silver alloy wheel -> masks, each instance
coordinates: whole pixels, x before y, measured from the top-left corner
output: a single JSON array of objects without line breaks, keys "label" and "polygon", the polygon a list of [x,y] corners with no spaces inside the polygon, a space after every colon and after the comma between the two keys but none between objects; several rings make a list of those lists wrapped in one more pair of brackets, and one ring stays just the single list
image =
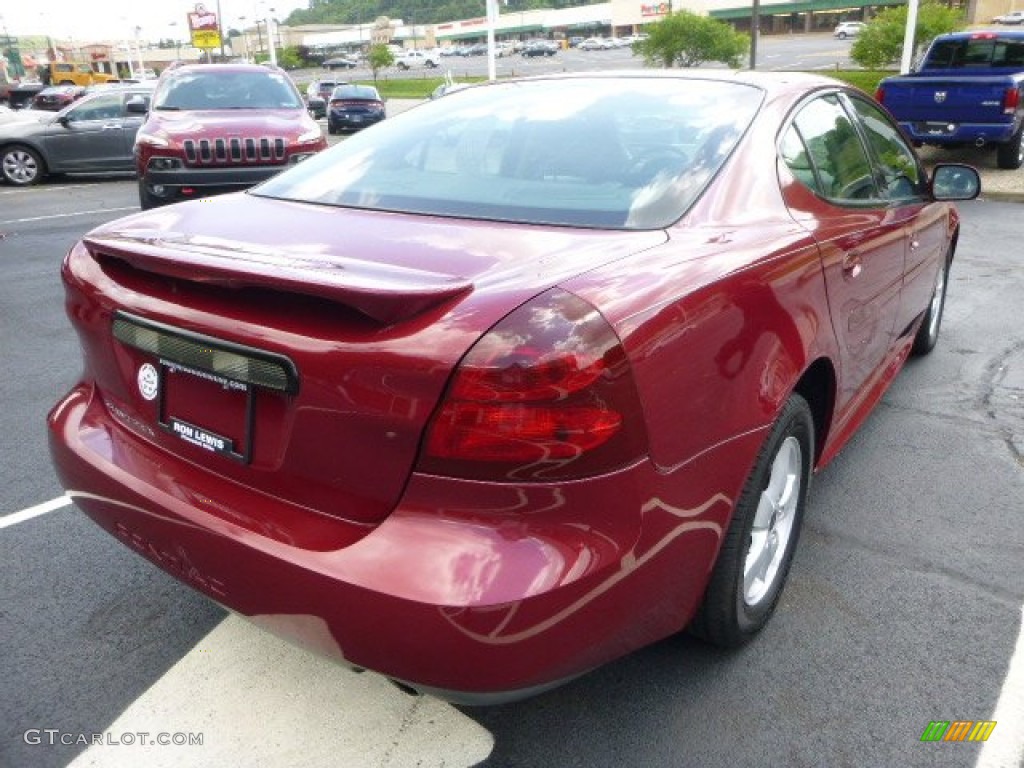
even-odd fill
[{"label": "silver alloy wheel", "polygon": [[761,494],[750,534],[750,543],[745,559],[743,575],[743,594],[746,605],[755,606],[772,592],[794,532],[794,523],[801,492],[801,481],[803,465],[801,445],[797,437],[790,435],[781,445],[773,461],[767,486]]},{"label": "silver alloy wheel", "polygon": [[22,149],[15,148],[5,153],[2,160],[2,170],[4,177],[12,183],[18,185],[27,185],[33,183],[39,175],[39,168],[36,157],[32,153]]},{"label": "silver alloy wheel", "polygon": [[940,269],[931,303],[930,302],[928,321],[928,338],[932,344],[937,338],[942,315],[945,292],[945,287],[947,276],[947,269],[944,264]]}]

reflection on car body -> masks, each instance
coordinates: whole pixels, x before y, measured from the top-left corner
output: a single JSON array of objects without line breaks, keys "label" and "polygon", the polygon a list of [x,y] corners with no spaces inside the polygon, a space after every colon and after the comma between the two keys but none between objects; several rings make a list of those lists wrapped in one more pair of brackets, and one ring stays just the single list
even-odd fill
[{"label": "reflection on car body", "polygon": [[936,345],[960,221],[950,201],[978,194],[978,174],[967,166],[943,165],[930,178],[892,120],[869,98],[828,78],[787,73],[705,71],[547,77],[469,87],[383,122],[246,192],[129,217],[89,232],[64,260],[68,310],[86,352],[85,374],[50,414],[51,447],[59,475],[78,505],[98,523],[176,577],[266,627],[344,661],[453,700],[484,704],[533,694],[685,628],[727,648],[752,640],[778,604],[799,534],[812,472],[828,464],[864,420],[910,353],[925,354]]}]

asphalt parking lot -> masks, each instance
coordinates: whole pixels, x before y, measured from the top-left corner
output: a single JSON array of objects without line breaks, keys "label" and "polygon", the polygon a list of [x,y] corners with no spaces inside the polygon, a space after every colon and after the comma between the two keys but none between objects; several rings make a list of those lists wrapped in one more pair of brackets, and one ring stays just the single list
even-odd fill
[{"label": "asphalt parking lot", "polygon": [[[721,653],[683,635],[644,649],[542,696],[512,705],[483,709],[455,707],[428,697],[411,697],[371,673],[356,674],[279,641],[206,600],[108,537],[64,500],[49,462],[44,424],[47,411],[79,374],[78,343],[64,315],[58,265],[67,249],[91,227],[138,210],[136,183],[127,179],[60,179],[28,190],[0,186],[0,255],[6,270],[0,286],[0,428],[7,439],[0,441],[0,634],[5,640],[0,687],[0,768],[183,766],[501,767],[742,766],[957,766],[1017,768],[1024,764],[1024,541],[1024,332],[1017,321],[1024,280],[1016,202],[1024,172],[995,171],[977,158],[988,186],[995,173],[1006,189],[961,206],[963,225],[939,346],[931,356],[908,363],[873,416],[833,463],[817,476],[789,586],[774,620],[756,641],[737,652]],[[984,744],[922,742],[928,723],[948,720],[995,722]]]}]

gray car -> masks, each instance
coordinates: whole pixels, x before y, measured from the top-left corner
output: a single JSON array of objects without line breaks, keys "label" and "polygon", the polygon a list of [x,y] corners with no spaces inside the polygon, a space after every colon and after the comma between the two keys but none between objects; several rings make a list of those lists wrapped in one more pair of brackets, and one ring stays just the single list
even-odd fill
[{"label": "gray car", "polygon": [[33,111],[19,112],[0,121],[0,176],[9,185],[26,186],[38,183],[48,174],[134,172],[133,147],[136,134],[144,119],[144,114],[127,112],[126,103],[141,100],[148,106],[153,85],[139,85],[113,87],[82,98],[57,113]]}]

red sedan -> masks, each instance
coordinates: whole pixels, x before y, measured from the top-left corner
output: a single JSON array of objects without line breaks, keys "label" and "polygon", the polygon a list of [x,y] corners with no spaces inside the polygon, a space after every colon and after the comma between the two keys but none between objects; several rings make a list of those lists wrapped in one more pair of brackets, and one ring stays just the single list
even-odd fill
[{"label": "red sedan", "polygon": [[764,625],[778,602],[796,546],[812,473],[833,458],[886,390],[908,355],[929,353],[937,339],[960,222],[950,200],[977,196],[979,175],[967,166],[943,165],[928,174],[883,109],[863,94],[827,78],[787,74],[639,73],[552,77],[468,88],[384,122],[248,191],[134,215],[89,232],[64,259],[67,311],[84,348],[84,374],[49,416],[52,452],[60,477],[80,508],[115,537],[171,574],[271,631],[423,691],[466,702],[494,702],[536,693],[686,627],[723,647],[745,643]]},{"label": "red sedan", "polygon": [[86,92],[85,87],[73,85],[60,85],[43,88],[33,99],[32,105],[35,110],[59,111],[83,96]]}]

